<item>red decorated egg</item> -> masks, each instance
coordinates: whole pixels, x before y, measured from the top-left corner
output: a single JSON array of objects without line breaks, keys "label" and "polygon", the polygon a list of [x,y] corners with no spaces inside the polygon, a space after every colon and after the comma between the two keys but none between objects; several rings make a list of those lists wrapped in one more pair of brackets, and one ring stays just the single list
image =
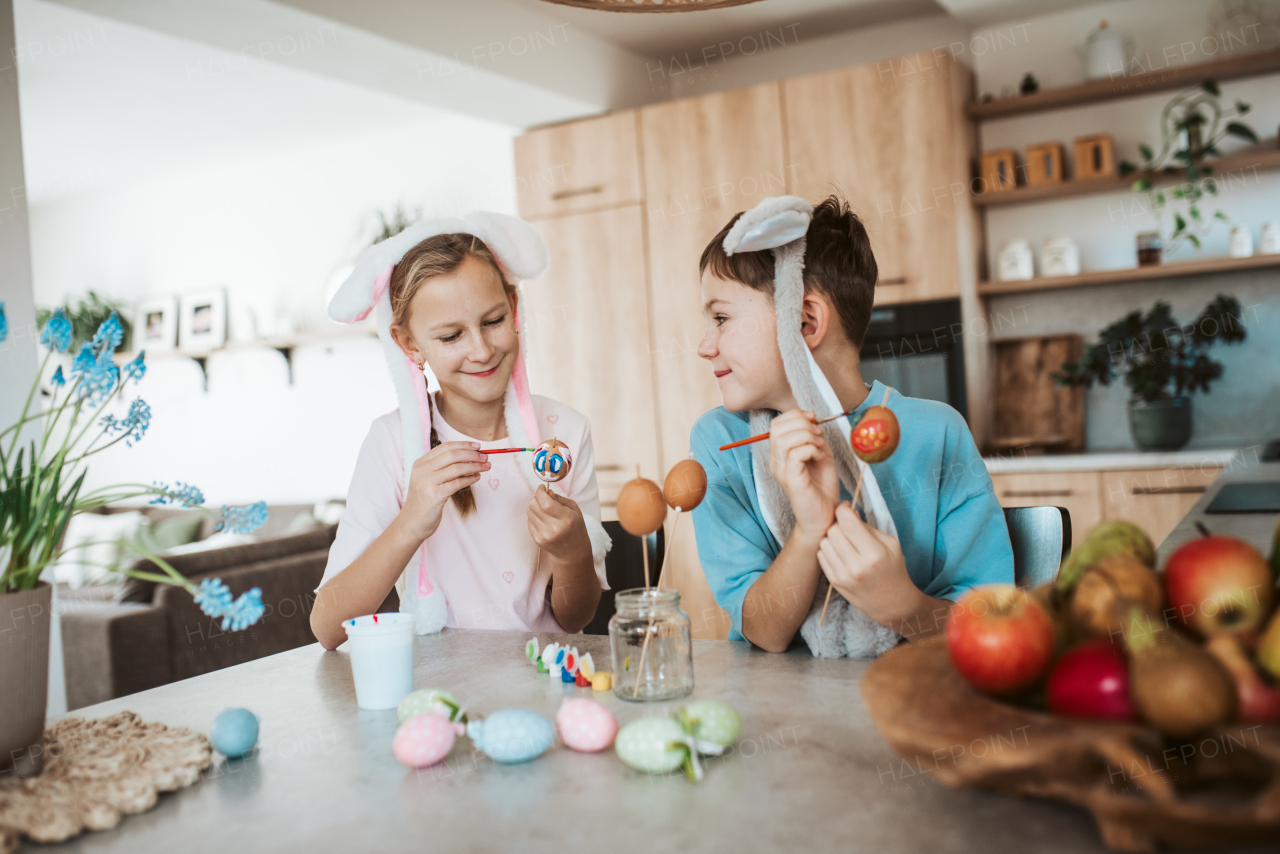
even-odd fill
[{"label": "red decorated egg", "polygon": [[900,434],[898,422],[892,411],[884,406],[872,406],[867,409],[863,417],[853,429],[850,436],[850,440],[855,453],[863,462],[874,463],[882,462],[890,457],[898,445]]}]

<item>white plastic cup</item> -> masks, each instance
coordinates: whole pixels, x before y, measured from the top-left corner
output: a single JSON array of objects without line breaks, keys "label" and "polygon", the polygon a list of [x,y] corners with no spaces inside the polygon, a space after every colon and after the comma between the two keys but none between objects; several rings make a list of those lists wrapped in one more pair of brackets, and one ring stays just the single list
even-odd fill
[{"label": "white plastic cup", "polygon": [[413,647],[415,614],[401,612],[390,612],[353,618],[342,622],[349,641],[349,652],[359,708],[373,710],[394,709],[413,689]]}]

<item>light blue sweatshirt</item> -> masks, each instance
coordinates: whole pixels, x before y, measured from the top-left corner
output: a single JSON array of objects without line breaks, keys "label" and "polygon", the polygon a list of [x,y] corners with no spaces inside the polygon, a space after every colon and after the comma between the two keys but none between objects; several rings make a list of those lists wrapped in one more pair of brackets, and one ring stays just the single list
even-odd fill
[{"label": "light blue sweatshirt", "polygon": [[[919,589],[930,596],[954,601],[974,585],[1013,582],[1013,555],[1008,530],[989,475],[963,418],[954,408],[937,401],[905,397],[894,390],[887,400],[901,427],[900,445],[890,458],[871,467],[896,526],[909,575]],[[754,483],[750,446],[720,452],[719,446],[750,436],[748,413],[733,413],[719,406],[700,417],[691,431],[690,448],[708,474],[708,488],[704,500],[692,513],[700,562],[717,602],[732,618],[729,640],[746,640],[742,634],[743,603],[748,589],[767,569],[782,549],[764,522]],[[855,425],[865,410],[883,400],[885,388],[878,380],[850,420]],[[852,499],[842,485],[841,500]]]}]

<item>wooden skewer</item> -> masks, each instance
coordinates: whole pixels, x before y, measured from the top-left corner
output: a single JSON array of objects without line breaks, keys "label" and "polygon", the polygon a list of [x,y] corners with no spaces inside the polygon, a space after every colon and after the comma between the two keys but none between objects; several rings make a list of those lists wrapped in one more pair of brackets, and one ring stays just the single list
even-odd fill
[{"label": "wooden skewer", "polygon": [[671,534],[667,539],[663,562],[661,567],[657,585],[657,587],[660,591],[662,587],[662,581],[665,575],[665,571],[669,562],[670,554],[674,540],[674,536],[682,508],[677,507],[675,513]]},{"label": "wooden skewer", "polygon": [[[858,468],[858,475],[852,500],[851,505],[855,512],[862,485],[862,469]],[[832,593],[834,586],[829,584],[829,588],[824,601],[824,605],[820,616],[819,627],[823,626],[827,609],[831,600]],[[881,405],[882,407],[886,405],[891,388],[887,387]]]}]

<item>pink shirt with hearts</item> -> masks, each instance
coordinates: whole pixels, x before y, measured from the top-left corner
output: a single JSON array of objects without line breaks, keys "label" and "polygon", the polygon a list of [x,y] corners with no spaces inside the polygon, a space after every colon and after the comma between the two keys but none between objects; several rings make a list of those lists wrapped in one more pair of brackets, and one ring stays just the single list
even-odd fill
[{"label": "pink shirt with hearts", "polygon": [[[425,541],[426,568],[432,583],[443,590],[448,606],[447,627],[562,632],[546,594],[551,575],[548,557],[537,558],[539,550],[528,531],[527,508],[534,491],[519,467],[532,465],[532,453],[491,455],[492,468],[473,487],[476,509],[463,519],[452,501],[446,503],[436,532]],[[403,506],[405,490],[399,409],[375,419],[361,448],[347,496],[347,506],[330,550],[321,586],[352,563],[390,524]],[[550,488],[576,502],[584,515],[601,516],[589,422],[580,412],[547,397],[531,396],[543,438],[555,438],[567,444],[573,461],[569,474]],[[432,415],[440,441],[478,442],[483,449],[511,447],[511,440],[482,441],[458,432],[441,417],[432,395]],[[416,583],[418,552],[394,585],[402,598],[406,583]],[[607,589],[603,559],[594,565],[602,587]]]}]

